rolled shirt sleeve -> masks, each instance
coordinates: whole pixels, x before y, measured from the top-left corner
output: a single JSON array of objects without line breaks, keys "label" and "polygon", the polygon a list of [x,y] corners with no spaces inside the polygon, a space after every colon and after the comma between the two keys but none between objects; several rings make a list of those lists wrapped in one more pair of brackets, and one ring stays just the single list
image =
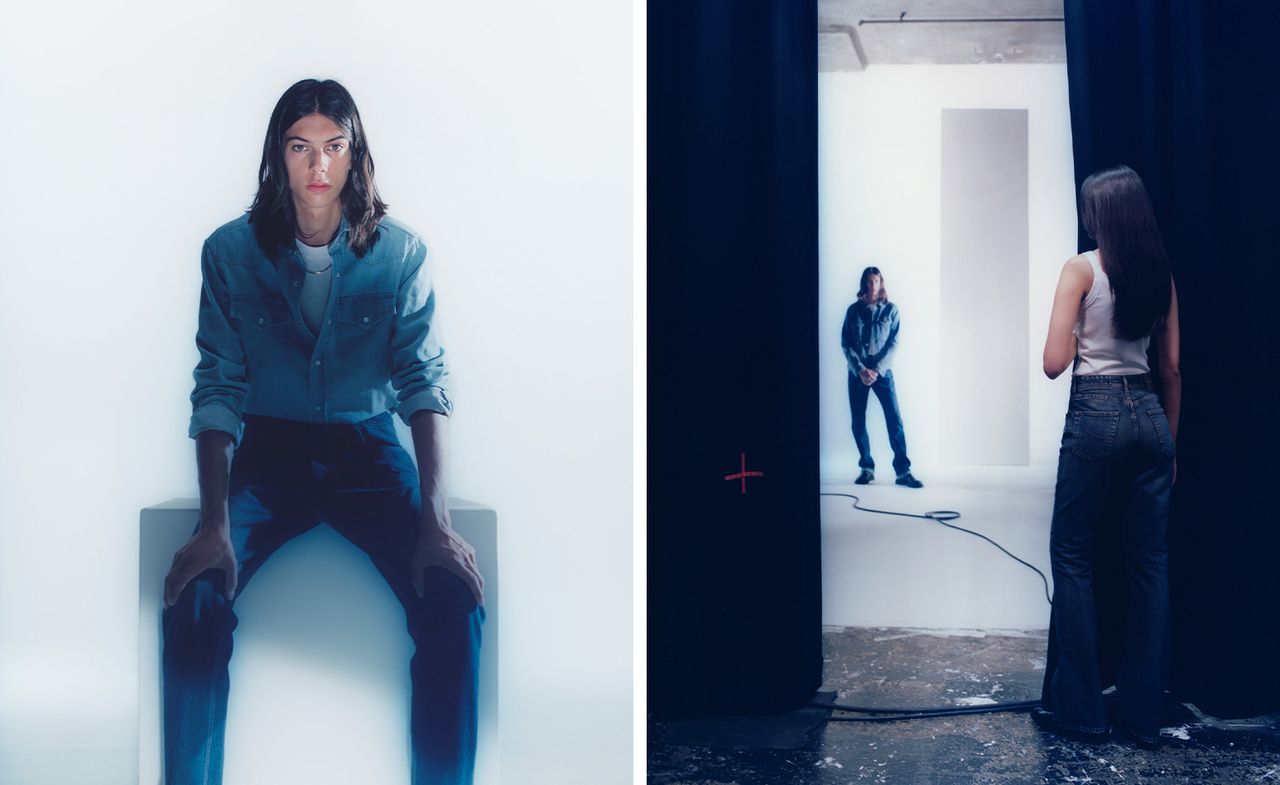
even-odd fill
[{"label": "rolled shirt sleeve", "polygon": [[429,267],[426,263],[426,246],[420,237],[415,236],[409,244],[406,274],[399,287],[396,299],[396,320],[392,336],[391,354],[392,368],[391,383],[397,397],[396,412],[407,425],[415,412],[426,410],[446,415],[451,414],[453,406],[447,394],[449,370],[435,324],[435,295]]},{"label": "rolled shirt sleeve", "polygon": [[243,432],[243,408],[249,386],[245,355],[238,333],[229,318],[229,301],[225,281],[219,270],[208,240],[202,250],[202,286],[198,314],[197,346],[200,358],[194,372],[195,386],[191,396],[193,410],[189,427],[189,436],[194,439],[201,431],[214,430],[227,432],[238,446]]}]

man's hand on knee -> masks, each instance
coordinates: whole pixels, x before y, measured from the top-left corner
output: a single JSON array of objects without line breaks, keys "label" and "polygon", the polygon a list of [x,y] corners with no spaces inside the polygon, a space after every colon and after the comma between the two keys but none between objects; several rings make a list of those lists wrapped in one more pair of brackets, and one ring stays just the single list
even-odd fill
[{"label": "man's hand on knee", "polygon": [[476,565],[474,548],[451,527],[446,519],[443,523],[425,523],[420,528],[419,535],[410,567],[412,583],[419,597],[424,596],[424,572],[429,567],[436,566],[444,568],[462,580],[471,591],[477,603],[482,605],[484,581]]},{"label": "man's hand on knee", "polygon": [[231,543],[228,528],[224,526],[206,526],[202,525],[190,540],[177,551],[164,585],[164,606],[169,607],[173,606],[190,580],[208,569],[221,569],[225,575],[225,592],[228,600],[234,599],[238,578],[238,567],[234,549]]}]

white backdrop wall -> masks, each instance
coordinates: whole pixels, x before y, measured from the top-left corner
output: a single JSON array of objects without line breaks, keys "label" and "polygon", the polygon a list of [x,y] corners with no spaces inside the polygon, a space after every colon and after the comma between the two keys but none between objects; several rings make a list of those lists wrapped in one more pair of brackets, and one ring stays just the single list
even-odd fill
[{"label": "white backdrop wall", "polygon": [[629,4],[568,0],[552,3],[256,3],[182,4],[131,0],[119,4],[31,4],[0,26],[0,109],[9,141],[0,196],[0,374],[0,741],[19,746],[47,728],[49,744],[107,747],[129,737],[136,708],[136,590],[138,509],[174,496],[196,496],[193,444],[187,437],[201,241],[250,204],[268,115],[282,91],[301,77],[336,77],[351,90],[361,109],[390,213],[425,235],[436,271],[442,334],[454,368],[448,491],[497,509],[503,572],[502,767],[527,783],[615,782],[629,780],[631,734],[632,11]]},{"label": "white backdrop wall", "polygon": [[[823,73],[819,75],[820,354],[821,466],[825,481],[851,481],[857,472],[857,452],[850,432],[845,363],[838,340],[845,311],[856,295],[860,273],[865,266],[881,267],[890,296],[902,310],[902,329],[893,371],[910,454],[918,474],[928,483],[928,467],[939,465],[940,399],[948,393],[940,355],[944,325],[940,320],[941,109],[946,108],[1023,109],[1028,111],[1029,333],[1024,344],[1029,359],[1030,465],[1055,464],[1068,390],[1063,378],[1050,383],[1041,372],[1041,354],[1054,288],[1063,262],[1076,252],[1076,215],[1066,70],[1063,65],[1003,65],[935,66],[873,66],[860,73]],[[888,474],[891,453],[878,403],[868,405],[868,429],[878,469]],[[974,347],[974,373],[981,373],[981,347]]]}]

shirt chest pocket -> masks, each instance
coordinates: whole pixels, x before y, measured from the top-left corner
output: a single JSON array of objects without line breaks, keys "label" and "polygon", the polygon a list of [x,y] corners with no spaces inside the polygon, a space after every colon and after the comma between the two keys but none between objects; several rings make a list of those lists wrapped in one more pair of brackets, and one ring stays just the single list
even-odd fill
[{"label": "shirt chest pocket", "polygon": [[374,293],[376,294],[355,295],[342,297],[338,300],[336,318],[341,323],[357,326],[373,326],[386,319],[395,313],[394,295],[390,293]]},{"label": "shirt chest pocket", "polygon": [[378,366],[389,361],[391,333],[396,309],[394,293],[374,293],[339,297],[335,308],[336,351],[343,362],[362,367]]},{"label": "shirt chest pocket", "polygon": [[886,314],[874,315],[868,314],[863,318],[862,325],[862,330],[863,334],[867,340],[876,341],[882,340],[889,330],[890,324],[890,320]]},{"label": "shirt chest pocket", "polygon": [[878,343],[883,343],[888,337],[892,329],[893,323],[893,319],[891,314],[885,311],[872,321],[870,331],[874,339]]},{"label": "shirt chest pocket", "polygon": [[230,316],[237,329],[250,367],[276,363],[287,350],[290,343],[292,315],[288,304],[282,300],[267,297],[248,295],[232,295],[230,299]]},{"label": "shirt chest pocket", "polygon": [[261,330],[268,330],[291,322],[290,307],[284,301],[260,296],[232,295],[230,301],[230,315],[232,319],[250,328]]}]

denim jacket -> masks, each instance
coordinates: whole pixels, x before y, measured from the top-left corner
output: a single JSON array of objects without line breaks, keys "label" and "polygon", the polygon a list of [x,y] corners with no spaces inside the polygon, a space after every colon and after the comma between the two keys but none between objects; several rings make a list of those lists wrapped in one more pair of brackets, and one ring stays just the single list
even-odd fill
[{"label": "denim jacket", "polygon": [[898,307],[889,301],[870,305],[858,300],[848,307],[842,330],[842,347],[848,363],[849,373],[857,375],[864,368],[875,369],[880,376],[888,375],[891,370],[891,362],[896,351],[899,328]]},{"label": "denim jacket", "polygon": [[361,259],[347,245],[348,223],[344,216],[328,250],[333,260],[332,288],[319,336],[312,335],[302,318],[298,301],[306,269],[295,247],[276,261],[262,252],[246,214],[220,227],[205,240],[202,253],[202,282],[196,343],[201,357],[195,371],[189,436],[211,429],[227,432],[239,443],[245,413],[314,423],[357,422],[392,409],[407,423],[416,411],[427,410],[449,415],[453,406],[447,396],[448,367],[433,324],[435,300],[423,239],[409,228],[386,216],[379,221],[378,240]]}]

